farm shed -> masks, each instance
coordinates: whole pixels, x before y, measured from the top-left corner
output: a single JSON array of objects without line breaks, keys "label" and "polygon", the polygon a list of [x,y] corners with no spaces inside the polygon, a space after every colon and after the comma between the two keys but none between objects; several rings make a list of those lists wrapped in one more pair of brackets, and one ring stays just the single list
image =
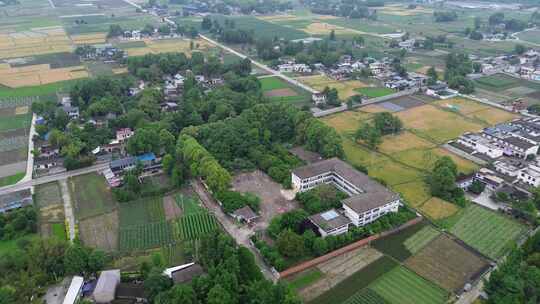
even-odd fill
[{"label": "farm shed", "polygon": [[259,217],[249,206],[245,206],[241,208],[236,210],[231,214],[232,216],[233,217],[239,221],[243,221],[249,224],[255,220]]},{"label": "farm shed", "polygon": [[98,303],[108,303],[114,300],[117,286],[120,282],[120,269],[110,270],[102,271],[100,275],[95,289],[93,295],[94,300]]},{"label": "farm shed", "polygon": [[192,280],[193,278],[203,274],[204,272],[203,268],[199,265],[195,263],[189,263],[182,265],[165,269],[163,273],[165,275],[172,279],[175,284],[180,284],[188,282]]}]

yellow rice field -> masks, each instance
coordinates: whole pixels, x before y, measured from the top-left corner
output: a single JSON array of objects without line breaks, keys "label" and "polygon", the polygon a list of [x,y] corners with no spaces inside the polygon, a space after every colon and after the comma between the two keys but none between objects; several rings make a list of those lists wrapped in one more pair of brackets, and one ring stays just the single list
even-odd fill
[{"label": "yellow rice field", "polygon": [[62,27],[49,27],[45,28],[41,28],[28,31],[13,33],[6,33],[0,34],[0,59],[24,57],[29,56],[52,53],[63,52],[71,52],[73,48],[70,40],[66,33]]},{"label": "yellow rice field", "polygon": [[29,65],[31,66],[8,68],[0,69],[0,84],[6,86],[13,88],[28,86],[33,86],[63,81],[88,77],[89,75],[85,67],[83,66],[76,66],[72,67],[51,69],[50,64],[40,64],[38,65]]}]

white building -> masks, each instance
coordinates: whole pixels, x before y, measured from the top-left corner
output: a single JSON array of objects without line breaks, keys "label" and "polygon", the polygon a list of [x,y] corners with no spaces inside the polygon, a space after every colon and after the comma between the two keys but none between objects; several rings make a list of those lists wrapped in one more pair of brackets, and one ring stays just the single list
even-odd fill
[{"label": "white building", "polygon": [[316,92],[312,94],[312,98],[313,102],[317,105],[326,103],[326,98],[325,94],[324,94],[320,92]]},{"label": "white building", "polygon": [[457,142],[476,151],[478,153],[484,154],[488,156],[493,159],[503,156],[504,148],[498,146],[493,143],[488,139],[477,134],[467,133],[462,134],[457,140]]},{"label": "white building", "polygon": [[[349,195],[349,197],[341,202],[344,210],[343,215],[353,224],[357,226],[362,226],[371,222],[383,215],[390,212],[397,212],[401,204],[399,195],[389,190],[380,184],[374,181],[364,174],[358,171],[348,164],[337,158],[332,158],[295,169],[292,173],[292,181],[293,187],[296,191],[303,192],[312,189],[321,184],[332,184],[337,188]],[[345,219],[329,211],[331,213],[323,213],[315,215],[312,221],[320,230],[322,229],[321,235],[338,234],[346,232],[345,225]],[[320,227],[323,222],[331,223],[328,228]]]},{"label": "white building", "polygon": [[78,302],[80,298],[82,293],[82,289],[84,282],[84,278],[79,276],[74,276],[69,287],[66,295],[64,299],[63,304],[74,304]]},{"label": "white building", "polygon": [[326,211],[310,216],[309,219],[317,228],[322,237],[327,237],[325,236],[331,235],[335,236],[347,232],[351,220],[347,217],[340,213],[334,209]]},{"label": "white building", "polygon": [[540,167],[536,164],[532,164],[527,167],[521,170],[518,175],[517,178],[522,182],[531,186],[536,187],[540,186]]}]

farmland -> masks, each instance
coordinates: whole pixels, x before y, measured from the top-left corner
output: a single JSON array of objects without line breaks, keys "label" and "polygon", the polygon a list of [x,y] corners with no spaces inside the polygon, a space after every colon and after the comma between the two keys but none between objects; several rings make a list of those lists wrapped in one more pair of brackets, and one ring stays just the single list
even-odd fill
[{"label": "farmland", "polygon": [[111,212],[117,208],[117,204],[112,195],[111,191],[107,188],[107,184],[104,177],[95,173],[93,173],[70,178],[69,183],[71,195],[75,205],[75,214],[79,219],[83,219]]},{"label": "farmland", "polygon": [[166,219],[163,201],[162,197],[147,198],[120,204],[119,213],[120,228],[119,229],[119,250],[123,252],[128,252],[148,249],[166,246],[170,246],[187,241],[197,240],[203,235],[213,231],[219,227],[214,217],[203,208],[199,206],[196,199],[178,194],[175,197],[175,202],[181,210],[179,217],[167,221]]},{"label": "farmland", "polygon": [[286,82],[280,78],[276,77],[265,77],[260,80],[265,97],[266,95],[271,101],[282,102],[291,102],[295,103],[300,102],[309,102],[311,98],[308,93],[297,87],[291,85]]},{"label": "farmland", "polygon": [[370,288],[377,293],[388,302],[392,304],[405,304],[409,303],[414,304],[426,304],[445,303],[448,294],[442,289],[412,272],[404,267],[400,266],[395,268],[387,273],[370,285]]},{"label": "farmland", "polygon": [[242,30],[252,30],[256,33],[258,38],[265,39],[272,39],[275,37],[287,39],[298,39],[305,38],[309,36],[308,34],[302,31],[298,30],[294,28],[283,26],[253,17],[254,16],[239,16],[231,17],[219,15],[212,16],[221,23],[223,24],[225,19],[234,20],[235,24],[235,28]]},{"label": "farmland", "polygon": [[358,292],[344,302],[342,303],[345,304],[384,304],[389,303],[377,293],[371,289],[366,288]]},{"label": "farmland", "polygon": [[322,91],[326,87],[333,88],[337,89],[339,98],[344,100],[354,95],[357,95],[356,89],[366,87],[366,84],[360,81],[356,80],[339,81],[331,79],[329,77],[322,75],[317,75],[313,76],[308,76],[298,77],[297,80],[317,90]]},{"label": "farmland", "polygon": [[394,90],[387,88],[367,87],[363,87],[365,88],[359,88],[354,90],[357,91],[357,92],[369,98],[373,98],[385,96],[394,93]]},{"label": "farmland", "polygon": [[[428,223],[425,221],[407,228],[399,232],[375,241],[373,243],[374,248],[392,257],[397,260],[402,262],[413,255],[412,249],[412,245],[419,246],[417,243],[424,241],[424,237],[420,237],[424,235],[426,227],[430,227]],[[417,233],[422,233],[418,237]]]},{"label": "farmland", "polygon": [[423,277],[436,283],[448,291],[453,292],[459,292],[466,283],[474,281],[479,277],[480,273],[486,270],[489,266],[487,260],[452,240],[445,235],[440,235],[405,262],[405,265]]},{"label": "farmland", "polygon": [[341,282],[331,289],[315,299],[309,302],[311,304],[328,304],[341,303],[353,296],[359,291],[378,279],[379,278],[398,266],[396,262],[385,256],[383,256]]},{"label": "farmland", "polygon": [[[214,47],[204,40],[200,39],[190,40],[192,39],[174,39],[152,40],[146,39],[148,40],[144,40],[144,46],[129,47],[125,49],[129,56],[140,56],[151,53],[156,54],[168,52],[182,52],[188,55],[194,51],[198,51],[205,52],[209,50]],[[191,41],[193,41],[194,45],[194,49],[190,49]],[[123,42],[117,45],[121,48],[123,47]]]},{"label": "farmland", "polygon": [[451,227],[450,232],[469,245],[490,258],[496,259],[503,255],[509,248],[510,244],[514,242],[521,233],[525,230],[524,226],[504,216],[476,205],[471,205],[465,208],[465,211],[456,223]]},{"label": "farmland", "polygon": [[510,101],[517,98],[522,98],[522,100],[529,105],[538,103],[538,99],[535,94],[540,88],[540,84],[522,79],[515,78],[504,74],[494,74],[496,75],[485,76],[475,80],[476,86],[477,88],[475,94],[480,97],[487,98],[492,101],[502,103]]},{"label": "farmland", "polygon": [[0,59],[15,58],[35,55],[62,52],[69,52],[73,50],[70,40],[63,28],[59,27],[47,27],[49,28],[37,29],[9,34],[0,34]]},{"label": "farmland", "polygon": [[525,41],[537,44],[540,44],[540,31],[538,30],[530,30],[528,31],[524,31],[517,35],[520,39]]}]

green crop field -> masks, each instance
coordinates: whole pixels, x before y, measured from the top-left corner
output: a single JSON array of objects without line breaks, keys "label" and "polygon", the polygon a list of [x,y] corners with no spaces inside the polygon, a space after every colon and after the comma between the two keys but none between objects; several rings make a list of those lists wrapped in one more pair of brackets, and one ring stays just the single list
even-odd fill
[{"label": "green crop field", "polygon": [[385,237],[377,240],[372,243],[373,247],[382,252],[391,256],[399,261],[404,261],[408,258],[413,254],[405,244],[408,240],[429,225],[427,222],[423,221],[423,222],[417,224],[406,228],[399,232]]},{"label": "green crop field", "polygon": [[276,89],[288,88],[289,86],[285,81],[278,77],[267,77],[265,78],[259,79],[260,84],[261,82],[261,87],[264,92]]},{"label": "green crop field", "polygon": [[60,240],[65,240],[67,239],[66,228],[64,224],[65,223],[52,223],[51,226],[52,231],[52,235],[56,237]]},{"label": "green crop field", "polygon": [[533,43],[540,44],[540,30],[530,30],[532,31],[528,31],[522,32],[520,34],[516,35],[522,40]]},{"label": "green crop field", "polygon": [[314,268],[309,270],[308,270],[303,273],[300,275],[289,281],[290,286],[295,289],[297,289],[297,290],[310,285],[317,281],[324,276],[323,272],[321,272],[318,268]]},{"label": "green crop field", "polygon": [[6,186],[8,185],[12,185],[16,183],[22,179],[25,175],[26,174],[25,172],[21,172],[13,175],[0,178],[0,187]]},{"label": "green crop field", "polygon": [[404,246],[412,253],[414,254],[416,253],[425,246],[438,236],[441,233],[428,224],[404,242]]},{"label": "green crop field", "polygon": [[191,240],[198,239],[202,236],[216,230],[218,226],[217,222],[213,215],[206,212],[202,212],[197,214],[184,215],[172,223],[174,235],[178,235],[180,239],[185,240]]},{"label": "green crop field", "polygon": [[489,257],[495,259],[500,257],[508,250],[510,246],[526,228],[526,227],[515,221],[505,216],[473,204],[466,207],[463,213],[457,222],[451,227],[450,232],[469,245]]},{"label": "green crop field", "polygon": [[168,222],[159,222],[157,223],[147,223],[126,228],[120,228],[119,235],[119,249],[123,252],[137,250],[142,250],[159,247],[171,244],[176,241],[173,235],[172,230]]},{"label": "green crop field", "polygon": [[[161,250],[163,256],[168,266],[175,266],[186,263],[185,256],[185,246],[187,242],[180,242],[182,243],[177,243],[163,246]],[[189,242],[191,247],[194,248],[197,246],[196,242]]]},{"label": "green crop field", "polygon": [[70,80],[68,81],[57,82],[49,84],[37,86],[33,86],[17,88],[14,89],[3,86],[0,86],[0,99],[10,97],[20,97],[41,96],[54,94],[58,92],[67,92],[71,86],[77,81],[75,80]]},{"label": "green crop field", "polygon": [[117,206],[117,204],[113,197],[111,192],[108,187],[104,177],[96,173],[91,173],[70,178],[69,181],[71,196],[74,202],[75,208],[75,214],[78,219],[82,219],[110,212],[114,210]]},{"label": "green crop field", "polygon": [[481,87],[490,88],[497,91],[501,91],[519,85],[519,80],[507,75],[501,74],[494,74],[496,75],[487,76],[476,79],[476,83],[478,83]]},{"label": "green crop field", "polygon": [[430,282],[417,275],[413,272],[402,266],[399,266],[384,275],[368,287],[373,290],[388,302],[392,304],[428,304],[445,303],[448,296],[447,292]]},{"label": "green crop field", "polygon": [[204,209],[200,204],[199,200],[191,197],[185,196],[181,194],[177,194],[175,197],[175,200],[177,204],[182,210],[182,214],[185,215],[196,214],[200,213],[204,211]]},{"label": "green crop field", "polygon": [[156,222],[161,222],[165,220],[164,210],[163,208],[162,197],[153,197],[151,198],[143,198],[135,201],[122,203],[119,204],[119,211],[120,227],[130,227],[130,226]]},{"label": "green crop field", "polygon": [[22,115],[3,116],[1,117],[0,122],[0,131],[14,130],[19,129],[29,128],[30,127],[31,119],[31,115],[29,114],[20,114]]},{"label": "green crop field", "polygon": [[18,247],[17,243],[18,244],[23,240],[30,242],[35,240],[39,240],[40,238],[38,234],[31,234],[29,235],[28,235],[10,240],[0,240],[0,256],[1,256],[8,253],[13,253]]},{"label": "green crop field", "polygon": [[358,292],[343,303],[344,304],[387,304],[388,302],[377,293],[374,291],[368,288],[367,288]]},{"label": "green crop field", "polygon": [[218,20],[222,25],[226,19],[233,20],[235,23],[235,28],[241,30],[254,30],[257,39],[273,39],[274,37],[283,38],[289,40],[306,38],[310,35],[294,28],[288,27],[258,19],[252,16],[236,16],[232,17],[220,15],[213,15],[212,18]]},{"label": "green crop field", "polygon": [[368,87],[366,87],[362,88],[358,88],[354,90],[366,96],[369,98],[374,98],[389,95],[395,92],[393,89],[387,88],[382,88],[384,87],[378,88]]},{"label": "green crop field", "polygon": [[363,289],[386,273],[398,266],[397,262],[387,256],[383,256],[347,278],[336,285],[332,288],[310,302],[310,304],[330,304],[341,303],[353,296],[358,292]]}]

